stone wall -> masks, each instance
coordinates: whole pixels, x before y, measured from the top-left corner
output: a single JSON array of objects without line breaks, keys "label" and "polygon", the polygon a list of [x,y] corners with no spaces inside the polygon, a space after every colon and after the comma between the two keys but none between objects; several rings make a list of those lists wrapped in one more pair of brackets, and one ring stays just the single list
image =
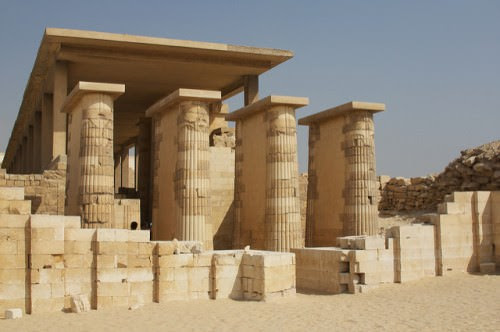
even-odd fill
[{"label": "stone wall", "polygon": [[65,205],[66,169],[66,164],[65,160],[59,159],[50,166],[50,168],[41,174],[7,174],[5,169],[0,169],[0,187],[24,187],[25,200],[26,199],[31,201],[31,214],[38,214],[64,215]]},{"label": "stone wall", "polygon": [[380,284],[395,282],[402,283],[423,278],[427,276],[441,276],[453,272],[470,272],[493,273],[500,267],[500,205],[500,191],[493,192],[478,191],[474,192],[455,192],[451,195],[446,196],[446,202],[438,205],[438,213],[431,216],[429,223],[393,226],[384,236],[358,236],[337,238],[338,247],[307,248],[291,250],[296,254],[297,289],[330,294],[363,292]]},{"label": "stone wall", "polygon": [[210,148],[210,175],[211,205],[212,209],[211,218],[211,225],[206,233],[213,237],[213,249],[231,249],[232,245],[234,221],[234,210],[233,206],[234,194],[234,175],[235,168],[234,161],[235,155],[234,148],[228,147],[215,146]]},{"label": "stone wall", "polygon": [[424,210],[435,211],[439,203],[444,202],[445,196],[456,191],[474,191],[478,190],[491,191],[500,190],[500,141],[494,141],[478,147],[461,151],[461,156],[451,162],[441,174],[422,177],[417,177],[409,179],[400,177],[392,178],[385,176],[379,176],[379,186],[380,194],[379,211],[411,211]]},{"label": "stone wall", "polygon": [[[173,241],[150,241],[150,231],[118,229],[81,229],[80,217],[0,213],[0,313],[11,307],[21,308],[27,313],[51,312],[71,309],[74,298],[83,299],[94,309],[121,306],[134,306],[146,303],[185,299],[214,299],[227,298],[251,300],[264,300],[270,297],[280,297],[295,294],[295,256],[290,253],[268,252],[249,250],[203,251],[201,242]],[[11,196],[1,195],[0,200],[12,200],[18,193],[15,187]]]}]

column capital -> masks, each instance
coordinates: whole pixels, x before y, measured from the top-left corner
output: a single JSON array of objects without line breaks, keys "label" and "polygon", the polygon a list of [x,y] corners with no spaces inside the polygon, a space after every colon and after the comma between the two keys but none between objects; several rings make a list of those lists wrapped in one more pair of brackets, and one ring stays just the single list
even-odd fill
[{"label": "column capital", "polygon": [[104,94],[109,95],[113,98],[113,100],[117,98],[125,92],[125,85],[121,84],[105,83],[89,82],[79,81],[75,86],[71,92],[67,97],[62,107],[62,112],[67,113],[71,113],[74,109],[76,104],[81,100],[84,95],[91,93],[100,93]]},{"label": "column capital", "polygon": [[275,95],[271,95],[249,105],[239,109],[226,115],[225,119],[228,121],[235,121],[255,114],[261,112],[266,111],[276,106],[289,106],[295,109],[305,106],[309,105],[309,98],[305,97],[279,96]]},{"label": "column capital", "polygon": [[316,113],[298,120],[299,125],[309,125],[313,123],[323,121],[343,115],[355,112],[362,111],[367,111],[371,113],[375,113],[380,112],[385,110],[385,104],[381,103],[364,102],[356,101],[352,101],[317,113]]},{"label": "column capital", "polygon": [[145,113],[147,117],[151,117],[159,112],[163,112],[171,108],[177,104],[183,101],[193,101],[212,102],[221,101],[221,91],[208,90],[190,89],[181,88],[176,90],[167,96],[161,99],[147,109]]}]

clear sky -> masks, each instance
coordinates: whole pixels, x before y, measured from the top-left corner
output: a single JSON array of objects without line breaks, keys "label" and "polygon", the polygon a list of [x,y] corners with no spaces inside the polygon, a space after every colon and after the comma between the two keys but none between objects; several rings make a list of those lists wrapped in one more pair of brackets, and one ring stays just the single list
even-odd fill
[{"label": "clear sky", "polygon": [[[12,1],[0,0],[0,152],[5,150],[45,26],[69,28],[288,49],[295,52],[294,58],[261,76],[261,96],[276,94],[310,97],[310,105],[296,112],[299,118],[352,100],[383,102],[388,106],[386,112],[375,115],[377,166],[377,173],[395,176],[417,176],[440,171],[463,149],[500,138],[500,1],[403,1],[256,1],[125,1],[70,1]],[[300,126],[298,135],[300,171],[307,171],[307,128]],[[232,100],[231,107],[239,104]]]}]

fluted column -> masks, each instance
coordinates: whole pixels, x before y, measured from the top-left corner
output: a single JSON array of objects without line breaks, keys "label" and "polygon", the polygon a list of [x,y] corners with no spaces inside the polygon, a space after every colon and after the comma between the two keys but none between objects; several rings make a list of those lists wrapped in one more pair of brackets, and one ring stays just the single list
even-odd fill
[{"label": "fluted column", "polygon": [[360,102],[354,101],[299,119],[299,124],[309,126],[309,176],[307,210],[306,232],[307,236],[306,243],[308,247],[335,246],[337,237],[355,235],[377,235],[378,225],[377,197],[378,193],[376,184],[373,113],[385,110],[385,104]]},{"label": "fluted column", "polygon": [[147,116],[153,117],[154,125],[154,167],[153,230],[153,239],[169,240],[173,239],[202,241],[208,249],[212,247],[212,238],[207,229],[211,222],[209,163],[209,111],[211,103],[220,101],[220,92],[203,90],[179,89],[151,106],[146,112]]},{"label": "fluted column", "polygon": [[234,247],[239,248],[249,245],[253,248],[277,251],[288,251],[292,248],[303,247],[303,236],[301,227],[299,193],[295,110],[308,104],[308,98],[277,96],[269,96],[234,112],[227,115],[225,120],[236,121],[235,182],[235,202]]},{"label": "fluted column", "polygon": [[277,106],[270,109],[267,114],[268,119],[267,142],[267,155],[266,204],[266,249],[273,251],[288,251],[292,248],[302,248],[302,240],[301,231],[298,175],[297,144],[295,116],[295,108],[288,106]]},{"label": "fluted column", "polygon": [[373,117],[370,112],[365,111],[350,115],[347,123],[344,128],[345,138],[346,176],[346,195],[345,210],[344,233],[347,235],[376,235],[378,230],[377,188],[376,183],[375,158],[374,134]]},{"label": "fluted column", "polygon": [[108,228],[112,227],[114,215],[114,171],[113,148],[113,101],[124,92],[126,86],[119,84],[114,84],[79,82],[70,94],[64,104],[63,110],[69,114],[68,164],[67,185],[67,197],[66,210],[67,214],[79,214],[82,218],[82,226],[86,228]]},{"label": "fluted column", "polygon": [[209,221],[211,212],[210,205],[209,160],[209,133],[208,129],[209,119],[209,105],[205,102],[197,102],[185,101],[180,103],[177,121],[178,138],[177,147],[178,151],[175,182],[175,197],[177,204],[177,234],[181,240],[206,240],[206,225]]}]

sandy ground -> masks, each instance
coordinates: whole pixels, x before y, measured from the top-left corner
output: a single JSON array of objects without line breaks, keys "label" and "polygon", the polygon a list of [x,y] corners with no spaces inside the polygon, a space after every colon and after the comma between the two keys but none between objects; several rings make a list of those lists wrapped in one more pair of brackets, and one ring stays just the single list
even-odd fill
[{"label": "sandy ground", "polygon": [[276,300],[269,302],[248,302],[227,300],[171,302],[164,304],[150,304],[136,310],[130,311],[125,308],[117,308],[80,314],[68,313],[57,313],[27,316],[18,320],[0,320],[0,331],[64,331],[68,332],[87,331],[267,331],[320,331],[344,329],[348,331],[373,331],[380,330],[405,331],[500,331],[500,275],[474,275],[458,273],[444,277],[428,277],[424,279],[404,284],[387,284],[363,294],[321,295],[297,294],[296,297]]}]

